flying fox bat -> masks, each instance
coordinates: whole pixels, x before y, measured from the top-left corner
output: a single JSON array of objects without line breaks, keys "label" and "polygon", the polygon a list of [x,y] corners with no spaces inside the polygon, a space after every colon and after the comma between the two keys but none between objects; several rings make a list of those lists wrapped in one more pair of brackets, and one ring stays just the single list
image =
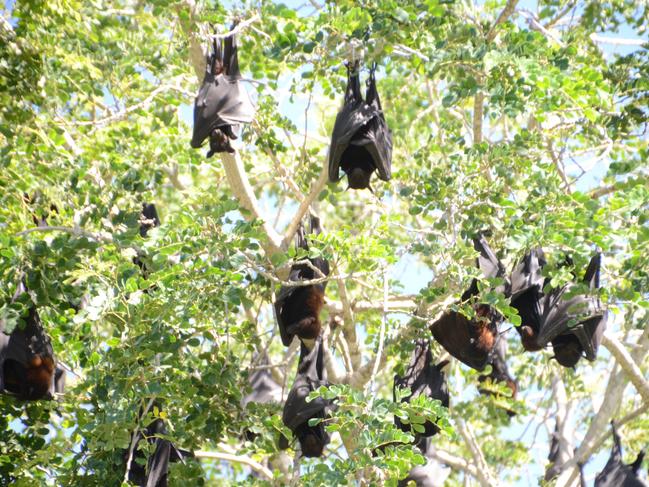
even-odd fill
[{"label": "flying fox bat", "polygon": [[[261,369],[253,372],[249,377],[249,381],[252,391],[243,398],[241,403],[243,407],[252,402],[262,404],[274,402],[280,403],[282,398],[282,386],[275,381],[268,369]],[[260,366],[268,365],[268,357],[264,354],[263,358],[259,363]]]},{"label": "flying fox bat", "polygon": [[192,148],[200,148],[209,136],[210,151],[206,154],[208,158],[218,152],[235,152],[230,142],[238,137],[239,124],[252,122],[254,115],[254,108],[245,89],[240,83],[241,77],[239,69],[236,39],[234,33],[224,39],[223,48],[219,39],[213,41],[213,51],[207,62],[206,71],[202,85],[195,100],[193,133],[191,144]]},{"label": "flying fox bat", "polygon": [[[15,394],[19,399],[26,400],[52,399],[52,392],[63,392],[65,376],[64,371],[56,366],[51,340],[43,328],[38,312],[33,304],[31,304],[23,328],[17,327],[9,334],[5,334],[6,324],[5,320],[0,320],[0,392]],[[15,301],[28,290],[22,280],[11,301]]]},{"label": "flying fox bat", "polygon": [[[142,238],[146,238],[150,229],[160,226],[160,222],[155,204],[143,203],[140,218],[140,222],[139,233]],[[142,259],[142,254],[133,258],[133,263],[139,266],[143,276],[146,280],[149,274],[148,268]]]},{"label": "flying fox bat", "polygon": [[[141,487],[167,487],[167,480],[169,465],[170,462],[182,461],[186,458],[194,456],[192,452],[177,449],[170,441],[155,435],[165,435],[167,432],[163,420],[156,419],[148,425],[143,435],[139,430],[136,434],[134,442],[133,456],[131,460],[128,478],[129,481]],[[138,450],[138,444],[145,438],[150,443],[155,445],[155,449],[152,455],[148,459],[146,467],[136,462],[136,458],[143,458],[144,456],[142,452]],[[128,463],[129,450],[124,451],[124,460]]]},{"label": "flying fox bat", "polygon": [[371,66],[365,101],[361,96],[358,63],[348,65],[348,79],[343,107],[336,116],[329,153],[329,182],[336,182],[340,180],[339,168],[347,175],[349,187],[353,189],[371,189],[370,180],[372,173],[376,170],[380,179],[387,181],[391,179],[392,136],[385,120],[376,86],[375,73],[376,65]]},{"label": "flying fox bat", "polygon": [[[512,274],[512,307],[516,308],[521,318],[521,326],[518,328],[524,348],[529,351],[540,350],[551,342],[558,362],[565,367],[574,367],[580,358],[584,356],[591,361],[595,360],[601,339],[606,326],[607,313],[596,295],[583,295],[569,296],[575,289],[575,285],[570,284],[548,290],[549,279],[542,276],[541,271],[546,262],[541,249],[534,249],[523,258],[522,262],[517,265]],[[583,281],[589,285],[592,293],[599,288],[601,265],[601,253],[597,253],[591,260],[586,270]]]},{"label": "flying fox bat", "polygon": [[573,455],[573,448],[570,442],[569,436],[564,433],[559,420],[555,421],[555,429],[551,437],[550,449],[548,456],[548,465],[545,472],[544,481],[549,482],[557,477],[561,472],[563,466]]},{"label": "flying fox bat", "polygon": [[143,202],[140,223],[140,228],[139,232],[141,237],[144,238],[147,236],[149,229],[160,226],[160,221],[158,215],[157,210],[154,204],[144,203]]},{"label": "flying fox bat", "polygon": [[[289,346],[294,336],[298,336],[302,340],[312,340],[319,336],[321,329],[319,314],[324,304],[324,298],[327,282],[301,286],[285,286],[280,289],[274,307],[283,346]],[[289,281],[296,282],[315,279],[321,276],[316,273],[312,267],[305,263],[292,265],[289,275]],[[319,257],[308,259],[313,267],[319,270],[324,276],[328,276],[330,271],[329,264],[325,259]],[[297,234],[296,247],[308,250],[308,243],[301,226]],[[316,235],[321,232],[320,223],[318,217],[311,217],[311,233]]]},{"label": "flying fox bat", "polygon": [[[481,371],[488,363],[495,346],[498,335],[498,324],[503,321],[503,316],[490,306],[480,303],[474,303],[473,308],[476,315],[472,320],[457,311],[446,311],[431,327],[431,331],[434,337],[449,353],[462,362],[475,369]],[[504,277],[505,270],[502,264],[482,236],[474,240],[474,246],[480,255],[477,261],[477,265],[486,278]],[[462,302],[468,301],[478,294],[478,287],[475,279],[461,297]],[[508,283],[504,284],[502,291],[508,293]]]},{"label": "flying fox bat", "polygon": [[[449,394],[443,369],[448,363],[447,359],[434,366],[429,341],[425,339],[418,339],[416,343],[409,365],[404,376],[395,375],[393,386],[393,399],[396,400],[397,388],[409,388],[412,394],[402,398],[402,402],[409,402],[412,398],[422,395],[438,400],[447,408],[449,404]],[[423,438],[432,436],[439,432],[439,427],[433,422],[429,421],[424,424],[424,432],[415,434],[417,443]],[[395,416],[394,420],[396,426],[405,432],[410,432],[410,424],[404,424],[399,417]]]},{"label": "flying fox bat", "polygon": [[640,468],[645,455],[645,451],[640,451],[635,461],[630,464],[623,464],[622,457],[621,439],[612,423],[612,431],[614,444],[608,461],[602,471],[596,476],[594,486],[597,487],[648,487],[649,484],[641,479],[638,474]]},{"label": "flying fox bat", "polygon": [[[251,403],[265,404],[270,403],[281,403],[283,390],[282,386],[275,381],[268,369],[261,369],[253,372],[249,377],[249,381],[252,391],[242,399],[241,403],[242,409]],[[253,441],[258,435],[246,428],[244,435],[248,441]],[[265,352],[260,360],[255,360],[259,366],[268,365],[269,361]]]},{"label": "flying fox bat", "polygon": [[[487,375],[479,375],[479,382],[482,384],[489,380],[495,383],[503,383],[507,385],[512,393],[511,397],[515,399],[517,392],[517,385],[516,380],[511,376],[506,362],[507,342],[503,335],[499,335],[496,340],[496,345],[489,359],[489,363],[491,366],[491,372]],[[478,387],[481,394],[499,395],[487,387]],[[509,417],[513,416],[517,413],[509,409],[505,409]]]},{"label": "flying fox bat", "polygon": [[313,426],[308,425],[309,420],[315,418],[326,419],[335,407],[332,401],[321,398],[317,398],[309,402],[306,400],[309,394],[320,387],[329,385],[324,367],[322,339],[318,337],[311,352],[302,342],[300,357],[297,374],[284,406],[282,420],[298,439],[300,443],[302,455],[306,457],[321,457],[324,447],[331,441],[323,423]]}]

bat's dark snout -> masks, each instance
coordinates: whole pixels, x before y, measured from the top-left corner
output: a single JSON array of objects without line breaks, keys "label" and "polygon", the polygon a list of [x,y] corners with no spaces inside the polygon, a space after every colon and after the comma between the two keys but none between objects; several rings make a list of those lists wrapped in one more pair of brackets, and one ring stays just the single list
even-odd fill
[{"label": "bat's dark snout", "polygon": [[356,189],[368,189],[370,186],[370,179],[372,172],[356,167],[351,170],[348,174],[348,178],[349,188]]}]

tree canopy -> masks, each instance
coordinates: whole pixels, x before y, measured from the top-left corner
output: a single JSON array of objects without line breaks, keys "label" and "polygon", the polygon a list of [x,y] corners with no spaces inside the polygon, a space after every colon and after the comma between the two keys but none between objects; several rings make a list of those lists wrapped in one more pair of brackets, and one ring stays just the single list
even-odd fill
[{"label": "tree canopy", "polygon": [[[556,429],[569,447],[549,485],[576,485],[580,463],[589,482],[603,466],[611,448],[610,421],[622,433],[627,464],[649,440],[649,186],[647,125],[649,113],[648,5],[640,0],[449,1],[445,0],[396,1],[222,2],[195,0],[18,0],[5,3],[0,30],[0,316],[11,330],[21,325],[29,307],[35,306],[66,374],[67,389],[50,401],[27,402],[0,394],[0,485],[128,485],[126,456],[134,434],[156,417],[166,425],[165,439],[196,456],[170,465],[169,485],[394,485],[425,460],[410,435],[394,427],[394,415],[439,422],[431,457],[446,485],[543,485],[551,435]],[[573,370],[559,366],[550,349],[525,353],[515,328],[521,320],[507,297],[477,271],[472,238],[483,233],[509,272],[530,248],[544,247],[552,287],[579,277],[598,248],[603,254],[601,297],[610,314],[597,361],[581,360]],[[330,386],[317,392],[338,404],[325,424],[332,438],[322,458],[304,459],[282,419],[282,403],[242,405],[253,372],[268,369],[286,397],[296,374],[299,341],[282,346],[272,305],[295,259],[326,258],[331,266],[322,314],[324,357]],[[479,394],[478,372],[452,359],[447,371],[450,408],[423,397],[408,404],[392,400],[392,379],[405,371],[418,338],[432,338],[428,327],[448,308],[471,314],[458,300],[474,278],[479,280],[480,300],[504,315],[509,367],[519,386],[514,399],[503,384],[491,385],[498,394]],[[346,181],[327,184],[327,152],[334,121],[344,95],[348,61],[359,59],[363,78],[376,62],[378,91],[393,141],[392,180],[372,180],[373,191],[345,190]],[[205,158],[206,149],[191,149],[192,111],[212,35],[226,36],[235,23],[243,83],[255,102],[255,121],[244,126],[235,151]],[[294,248],[295,233],[311,214],[319,216],[324,232],[310,238],[308,252]],[[155,203],[162,223],[143,237],[139,231],[142,203]],[[22,280],[29,290],[28,298],[11,301]],[[435,361],[450,356],[432,340]],[[278,448],[281,434],[290,440],[288,450]]]}]

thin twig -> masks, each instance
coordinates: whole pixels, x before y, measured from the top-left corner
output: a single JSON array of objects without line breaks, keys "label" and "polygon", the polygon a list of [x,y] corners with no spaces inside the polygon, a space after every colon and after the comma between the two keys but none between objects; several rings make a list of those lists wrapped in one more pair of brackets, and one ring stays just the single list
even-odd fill
[{"label": "thin twig", "polygon": [[369,383],[370,385],[370,390],[372,393],[372,397],[374,397],[374,385],[383,353],[384,342],[387,325],[388,302],[389,290],[388,268],[385,264],[383,271],[383,304],[381,324],[379,334],[379,342],[374,364]]},{"label": "thin twig", "polygon": [[111,235],[107,234],[96,234],[77,227],[53,226],[39,226],[24,230],[15,234],[17,236],[24,236],[36,232],[64,232],[79,237],[84,237],[99,242],[108,243],[110,244],[115,242]]},{"label": "thin twig", "polygon": [[208,451],[195,451],[194,454],[196,458],[206,458],[226,461],[232,463],[240,463],[249,466],[254,471],[260,474],[269,480],[273,480],[273,474],[269,469],[260,463],[249,457],[244,455],[238,455],[229,453]]},{"label": "thin twig", "polygon": [[123,483],[127,484],[132,463],[134,450],[137,444],[139,438],[138,437],[142,418],[146,416],[152,406],[156,396],[152,396],[148,402],[142,414],[138,417],[138,421],[136,427],[134,431],[128,453],[126,465],[126,469],[123,481]]},{"label": "thin twig", "polygon": [[154,89],[145,99],[120,111],[108,116],[97,120],[89,121],[79,121],[71,122],[71,125],[84,126],[93,126],[97,128],[101,128],[118,121],[125,119],[129,114],[149,106],[156,97],[161,94],[173,90],[178,91],[188,96],[194,96],[188,92],[177,84],[163,84]]},{"label": "thin twig", "polygon": [[213,34],[208,36],[208,40],[222,40],[231,37],[240,33],[252,24],[260,20],[259,14],[256,14],[249,19],[248,19],[239,23],[230,31],[226,33],[222,34]]}]

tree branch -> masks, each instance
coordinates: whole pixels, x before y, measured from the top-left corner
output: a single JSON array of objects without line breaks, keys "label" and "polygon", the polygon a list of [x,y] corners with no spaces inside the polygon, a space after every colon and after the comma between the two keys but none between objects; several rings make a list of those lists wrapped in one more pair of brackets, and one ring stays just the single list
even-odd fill
[{"label": "tree branch", "polygon": [[508,0],[504,8],[488,32],[486,36],[486,41],[490,42],[496,37],[497,31],[497,27],[501,24],[508,20],[508,19],[513,13],[518,2],[518,0]]},{"label": "tree branch", "polygon": [[[362,387],[370,378],[374,361],[370,360],[359,368],[355,369],[352,373],[348,373],[342,378],[341,383],[348,384],[354,387]],[[431,310],[436,310],[435,314],[427,321],[432,322],[437,320],[450,304],[456,301],[455,297],[451,295],[436,303],[430,304],[419,304],[415,313],[418,316],[426,316],[430,314]],[[406,324],[392,340],[392,342],[398,342],[402,341],[412,333],[412,328]],[[384,365],[387,359],[385,348],[380,358],[380,366]]]},{"label": "tree branch", "polygon": [[608,349],[627,376],[641,396],[645,404],[649,406],[649,384],[645,379],[638,365],[631,356],[624,346],[620,343],[616,337],[605,333],[602,339],[602,345]]},{"label": "tree branch", "polygon": [[[407,311],[414,310],[417,306],[416,302],[412,299],[404,297],[395,296],[387,300],[387,311],[390,312]],[[383,310],[383,303],[376,303],[369,301],[358,301],[351,303],[352,312],[361,312],[368,311]],[[343,311],[343,304],[339,301],[329,301],[329,299],[325,305],[330,313],[335,314],[341,314]]]},{"label": "tree branch", "polygon": [[437,448],[427,451],[426,456],[432,459],[440,462],[454,469],[467,473],[476,478],[478,474],[476,469],[464,459],[449,452]]},{"label": "tree branch", "polygon": [[239,23],[230,31],[226,33],[222,34],[214,34],[209,36],[209,40],[216,39],[225,39],[231,37],[240,33],[252,24],[260,19],[259,13],[255,15],[248,19]]},{"label": "tree branch", "polygon": [[[482,91],[478,91],[474,98],[474,109],[472,126],[473,138],[473,144],[480,144],[483,139],[483,133],[482,129],[483,125],[484,99],[484,94]],[[482,77],[480,77],[479,82],[482,83]]]},{"label": "tree branch", "polygon": [[204,458],[220,460],[232,463],[238,463],[243,464],[249,467],[254,471],[265,477],[266,479],[271,480],[273,479],[273,474],[269,469],[260,463],[249,457],[244,455],[238,455],[229,453],[208,451],[195,451],[194,454],[196,458]]},{"label": "tree branch", "polygon": [[[620,407],[623,394],[626,388],[628,379],[625,371],[615,371],[611,372],[602,403],[591,423],[582,442],[575,452],[574,457],[562,466],[562,473],[557,482],[557,486],[571,486],[579,473],[577,464],[582,463],[593,454],[598,446],[597,438],[608,428],[608,424]],[[645,326],[644,330],[635,347],[630,354],[634,362],[640,362],[649,350],[649,326]]]},{"label": "tree branch", "polygon": [[312,203],[318,196],[326,184],[328,179],[328,163],[325,159],[325,163],[322,169],[319,177],[313,184],[309,193],[301,202],[296,212],[286,230],[281,245],[283,249],[287,249],[295,234],[304,216],[309,210],[309,208]]},{"label": "tree branch", "polygon": [[132,434],[132,437],[128,453],[126,464],[126,468],[124,476],[123,483],[127,483],[132,464],[133,454],[138,442],[138,437],[140,429],[141,419],[147,415],[155,400],[155,396],[151,397],[143,411],[143,413],[138,417],[138,421],[135,429]]},{"label": "tree branch", "polygon": [[594,33],[590,35],[590,38],[593,42],[600,43],[616,45],[637,46],[643,46],[648,43],[648,41],[641,39],[618,38],[612,37],[608,37],[602,36]]},{"label": "tree branch", "polygon": [[72,125],[81,126],[92,126],[97,128],[101,128],[118,121],[125,119],[129,114],[141,109],[147,108],[156,97],[162,93],[173,90],[178,91],[183,94],[188,95],[190,94],[177,84],[163,84],[154,89],[145,99],[113,114],[97,120],[87,121],[81,121],[71,122]]},{"label": "tree branch", "polygon": [[234,154],[226,153],[221,153],[221,158],[229,185],[234,195],[237,199],[240,205],[249,212],[247,219],[256,219],[262,222],[262,226],[267,235],[268,241],[266,245],[262,243],[265,249],[267,255],[282,252],[282,240],[280,235],[276,231],[261,215],[256,197],[248,179],[239,154],[236,151]]},{"label": "tree branch", "polygon": [[476,465],[476,477],[483,487],[489,487],[497,485],[497,483],[492,474],[489,467],[469,425],[462,419],[459,419],[456,423],[457,429],[467,445]]},{"label": "tree branch", "polygon": [[360,367],[361,359],[361,353],[357,339],[354,317],[348,297],[344,280],[340,279],[336,279],[339,293],[343,307],[343,325],[342,332],[348,345],[350,354],[351,364],[354,370],[358,369]]},{"label": "tree branch", "polygon": [[380,362],[383,352],[385,336],[385,332],[387,327],[387,321],[389,288],[388,269],[387,265],[385,265],[383,271],[383,291],[382,314],[379,336],[379,342],[373,367],[370,378],[371,389],[373,393],[373,384],[379,369]]},{"label": "tree branch", "polygon": [[[243,166],[239,155],[236,151],[234,154],[226,153],[221,153],[221,159],[229,185],[240,206],[248,211],[247,219],[256,219],[262,222],[262,226],[266,234],[268,241],[262,243],[267,256],[273,254],[282,252],[282,238],[277,232],[261,215],[256,197]],[[190,47],[190,58],[197,76],[201,79],[203,75],[206,62],[200,36],[196,34],[196,4],[194,0],[185,0],[185,6],[190,10],[190,21],[182,23],[183,28],[189,39]]]},{"label": "tree branch", "polygon": [[596,199],[613,193],[619,189],[619,184],[614,184],[602,187],[594,190],[589,193],[589,195],[592,199]]},{"label": "tree branch", "polygon": [[[483,138],[483,130],[484,94],[482,91],[478,91],[474,98],[473,134],[473,141],[474,145],[482,142]],[[497,27],[508,19],[514,11],[518,0],[508,0],[505,6],[485,37],[486,43],[492,42],[496,36],[497,32]],[[482,76],[479,76],[478,82],[479,86],[483,81]]]},{"label": "tree branch", "polygon": [[113,244],[114,240],[110,234],[97,234],[90,232],[78,227],[52,226],[39,226],[24,230],[15,234],[17,236],[24,236],[36,232],[51,232],[55,231],[67,233],[79,237],[85,237],[89,239],[104,243]]}]

